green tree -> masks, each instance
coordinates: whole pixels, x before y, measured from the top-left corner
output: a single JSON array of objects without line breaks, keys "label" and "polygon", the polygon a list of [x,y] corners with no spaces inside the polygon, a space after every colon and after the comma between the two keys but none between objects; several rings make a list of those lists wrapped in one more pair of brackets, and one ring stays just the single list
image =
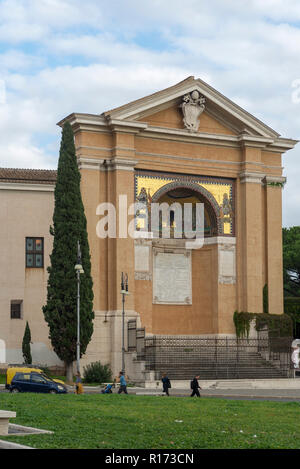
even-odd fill
[{"label": "green tree", "polygon": [[77,245],[79,240],[81,248],[82,264],[85,273],[80,276],[80,355],[84,354],[93,332],[93,284],[91,274],[91,265],[87,231],[87,224],[80,189],[80,174],[77,164],[74,141],[74,137],[71,125],[67,121],[63,128],[55,191],[55,202],[52,227],[50,227],[50,232],[53,236],[53,249],[50,258],[51,264],[48,270],[49,274],[47,292],[47,303],[43,308],[44,315],[49,327],[49,336],[54,350],[60,359],[65,363],[68,383],[73,380],[73,362],[76,358],[77,326],[77,281],[75,269],[77,258]]},{"label": "green tree", "polygon": [[283,228],[283,266],[284,270],[283,274],[284,278],[284,288],[286,296],[300,296],[300,226],[296,226],[289,228]]},{"label": "green tree", "polygon": [[30,348],[31,338],[31,333],[28,322],[26,322],[26,325],[23,338],[22,345],[22,350],[24,362],[26,364],[32,364],[31,347]]}]

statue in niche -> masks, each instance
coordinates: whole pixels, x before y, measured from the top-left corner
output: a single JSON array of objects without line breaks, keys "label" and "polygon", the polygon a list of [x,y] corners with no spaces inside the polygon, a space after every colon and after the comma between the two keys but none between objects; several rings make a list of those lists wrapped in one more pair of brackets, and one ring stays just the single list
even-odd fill
[{"label": "statue in niche", "polygon": [[197,132],[199,127],[200,122],[199,117],[205,109],[205,97],[201,96],[199,92],[196,90],[191,93],[187,94],[183,97],[183,102],[180,106],[182,110],[184,118],[183,119],[184,126],[191,132]]},{"label": "statue in niche", "polygon": [[139,204],[138,210],[136,212],[136,230],[138,231],[143,230],[148,231],[149,221],[150,207],[152,199],[150,195],[150,189],[148,189],[148,194],[145,187],[142,187],[136,199],[138,204]]},{"label": "statue in niche", "polygon": [[225,223],[229,223],[232,221],[233,215],[233,210],[231,201],[229,198],[227,193],[224,193],[223,196],[223,201],[220,207],[220,218],[223,224]]}]

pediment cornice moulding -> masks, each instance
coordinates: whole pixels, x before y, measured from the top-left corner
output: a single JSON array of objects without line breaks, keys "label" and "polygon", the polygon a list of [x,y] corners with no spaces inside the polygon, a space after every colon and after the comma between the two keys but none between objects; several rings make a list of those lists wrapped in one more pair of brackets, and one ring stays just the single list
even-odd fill
[{"label": "pediment cornice moulding", "polygon": [[196,79],[192,76],[181,82],[166,89],[127,104],[104,113],[103,116],[112,118],[123,119],[134,119],[139,118],[146,112],[152,109],[165,104],[167,102],[174,102],[182,96],[196,90],[209,101],[223,110],[227,112],[236,119],[259,134],[263,136],[279,137],[279,134],[255,117],[227,98],[215,89],[200,79]]},{"label": "pediment cornice moulding", "polygon": [[200,132],[192,133],[185,129],[177,129],[164,127],[152,126],[146,123],[116,119],[107,119],[102,116],[87,114],[79,114],[73,113],[58,123],[60,127],[68,120],[72,126],[75,133],[81,130],[97,132],[118,132],[133,133],[145,137],[172,140],[195,143],[197,142],[208,145],[229,146],[237,148],[243,146],[254,147],[258,147],[266,151],[282,153],[294,147],[298,141],[279,137],[274,138],[257,135],[250,135],[246,132],[239,135],[215,134]]}]

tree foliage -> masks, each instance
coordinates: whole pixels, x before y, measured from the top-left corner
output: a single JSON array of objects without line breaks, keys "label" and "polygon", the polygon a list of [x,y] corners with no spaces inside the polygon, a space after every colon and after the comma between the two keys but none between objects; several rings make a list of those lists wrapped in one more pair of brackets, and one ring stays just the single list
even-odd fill
[{"label": "tree foliage", "polygon": [[283,228],[283,246],[284,288],[286,296],[300,296],[300,226],[295,226],[290,228]]},{"label": "tree foliage", "polygon": [[26,364],[32,364],[32,359],[30,343],[31,343],[31,333],[28,322],[26,322],[26,325],[23,338],[22,345],[22,352],[25,365]]},{"label": "tree foliage", "polygon": [[47,304],[43,308],[44,315],[49,327],[49,335],[54,350],[60,359],[69,365],[76,359],[77,324],[77,282],[76,273],[74,268],[77,260],[77,243],[80,242],[84,274],[80,276],[80,347],[81,355],[84,354],[93,332],[93,297],[90,254],[88,240],[86,219],[80,189],[80,174],[77,164],[72,126],[67,122],[63,128],[55,191],[55,204],[53,218],[53,225],[49,230],[53,237],[53,249],[50,258],[51,264],[48,270]]}]

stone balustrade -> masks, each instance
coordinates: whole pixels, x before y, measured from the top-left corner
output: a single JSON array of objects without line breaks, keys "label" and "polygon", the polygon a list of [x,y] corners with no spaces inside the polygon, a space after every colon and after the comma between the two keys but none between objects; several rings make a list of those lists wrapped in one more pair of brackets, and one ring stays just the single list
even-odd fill
[{"label": "stone balustrade", "polygon": [[11,418],[15,418],[16,416],[16,412],[1,410],[0,411],[0,435],[6,435],[8,434],[9,420]]}]

